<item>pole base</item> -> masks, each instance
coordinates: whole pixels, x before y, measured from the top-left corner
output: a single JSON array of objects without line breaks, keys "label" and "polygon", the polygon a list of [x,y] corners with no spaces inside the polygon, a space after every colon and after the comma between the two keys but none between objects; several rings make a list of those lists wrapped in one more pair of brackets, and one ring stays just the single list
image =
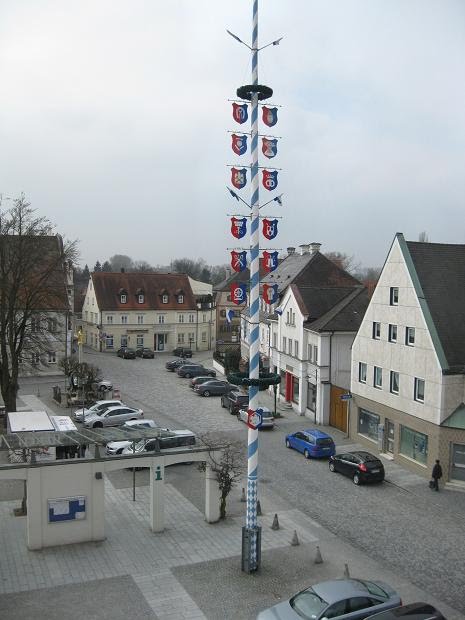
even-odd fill
[{"label": "pole base", "polygon": [[254,528],[248,528],[243,525],[242,532],[242,550],[241,567],[243,572],[250,573],[257,571],[259,569],[261,562],[261,526]]}]

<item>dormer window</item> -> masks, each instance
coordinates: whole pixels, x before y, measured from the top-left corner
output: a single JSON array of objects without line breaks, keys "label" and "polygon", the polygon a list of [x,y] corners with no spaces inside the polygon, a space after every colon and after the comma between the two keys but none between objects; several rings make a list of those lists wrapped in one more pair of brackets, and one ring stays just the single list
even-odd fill
[{"label": "dormer window", "polygon": [[179,294],[177,298],[178,303],[181,304],[184,302],[184,296],[183,294]]},{"label": "dormer window", "polygon": [[162,303],[167,304],[168,302],[168,294],[163,294],[162,297]]},{"label": "dormer window", "polygon": [[137,298],[139,304],[143,304],[144,302],[144,296],[143,294],[139,294]]},{"label": "dormer window", "polygon": [[120,301],[122,304],[126,304],[127,302],[127,295],[122,293],[121,295],[120,293]]}]

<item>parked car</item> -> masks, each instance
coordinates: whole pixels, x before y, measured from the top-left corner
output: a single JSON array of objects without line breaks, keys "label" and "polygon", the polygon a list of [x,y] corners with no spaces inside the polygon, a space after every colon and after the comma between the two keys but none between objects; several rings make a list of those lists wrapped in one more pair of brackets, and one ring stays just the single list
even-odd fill
[{"label": "parked car", "polygon": [[127,359],[136,359],[136,350],[128,347],[122,347],[117,351],[117,355],[122,358]]},{"label": "parked car", "polygon": [[206,368],[203,365],[189,364],[178,367],[177,372],[178,376],[182,377],[189,378],[197,376],[205,376],[216,377],[216,371]]},{"label": "parked car", "polygon": [[224,380],[211,379],[211,380],[199,384],[194,387],[194,391],[201,396],[208,397],[212,395],[221,395],[231,390],[232,386],[231,384]]},{"label": "parked car", "polygon": [[145,452],[150,452],[170,449],[196,445],[196,438],[193,432],[186,429],[184,430],[170,430],[168,434],[164,434],[164,436],[151,439],[145,439],[140,441],[133,446],[130,446],[124,449],[122,453],[124,455],[130,455],[139,454]]},{"label": "parked car", "polygon": [[370,617],[370,620],[446,620],[442,613],[430,604],[420,602],[416,602],[378,613]]},{"label": "parked car", "polygon": [[166,361],[165,368],[170,371],[173,372],[178,368],[183,365],[185,365],[185,360],[183,359],[178,359],[174,360],[171,360],[167,362]]},{"label": "parked car", "polygon": [[322,431],[314,429],[306,429],[308,430],[300,431],[286,435],[285,442],[287,447],[294,449],[304,454],[305,458],[316,458],[329,457],[335,454],[335,445],[331,436]]},{"label": "parked car", "polygon": [[[275,422],[273,415],[270,409],[266,407],[259,407],[262,411],[262,423],[259,429],[264,429],[266,428],[273,429]],[[248,417],[248,413],[246,409],[240,409],[237,415],[238,420],[242,421],[247,423]]]},{"label": "parked car", "polygon": [[194,377],[190,380],[189,385],[191,389],[194,389],[196,385],[201,385],[201,384],[212,380],[212,376],[197,376],[195,377]]},{"label": "parked car", "polygon": [[376,481],[381,482],[385,479],[385,473],[383,464],[379,458],[366,451],[356,451],[333,455],[330,459],[329,464],[330,471],[338,472],[350,477],[353,479],[354,484],[358,485],[364,482]]},{"label": "parked car", "polygon": [[295,619],[320,620],[324,618],[332,618],[356,620],[362,620],[375,613],[399,606],[403,603],[398,593],[390,586],[382,582],[357,579],[337,579],[316,584],[296,594],[286,601],[280,603],[262,612],[257,616],[257,620],[290,620]]},{"label": "parked car", "polygon": [[154,359],[155,353],[154,355],[154,351],[151,348],[146,347],[142,348],[136,349],[136,356],[143,358],[152,359]]},{"label": "parked car", "polygon": [[[122,425],[121,430],[128,431],[133,431],[137,437],[137,431],[141,429],[147,430],[148,429],[157,429],[158,427],[155,421],[151,419],[140,419],[136,420],[130,420]],[[130,447],[134,443],[129,440],[125,440],[121,441],[115,441],[109,442],[106,446],[106,455],[114,455],[121,454],[125,448]]]},{"label": "parked car", "polygon": [[100,412],[110,407],[115,406],[119,406],[125,404],[120,400],[97,400],[92,403],[84,408],[77,409],[73,414],[73,418],[77,421],[82,421],[87,416],[91,414]]},{"label": "parked car", "polygon": [[98,428],[110,426],[119,426],[130,420],[138,419],[143,417],[143,410],[134,408],[124,406],[114,406],[99,412],[94,412],[84,418],[84,426],[88,428]]},{"label": "parked car", "polygon": [[249,403],[249,399],[248,394],[238,391],[240,389],[236,387],[235,389],[221,396],[221,406],[228,409],[230,414],[237,415],[241,409],[247,409]]},{"label": "parked car", "polygon": [[92,384],[93,389],[99,394],[103,394],[109,391],[113,391],[113,382],[109,380],[105,379],[103,379],[99,381]]},{"label": "parked car", "polygon": [[173,355],[186,358],[191,358],[192,356],[192,352],[191,348],[179,346],[180,347],[176,347],[173,351]]}]

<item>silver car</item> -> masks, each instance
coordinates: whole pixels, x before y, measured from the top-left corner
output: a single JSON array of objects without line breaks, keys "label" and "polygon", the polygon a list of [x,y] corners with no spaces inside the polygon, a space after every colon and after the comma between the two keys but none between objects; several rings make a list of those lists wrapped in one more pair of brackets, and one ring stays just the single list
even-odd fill
[{"label": "silver car", "polygon": [[84,422],[84,426],[87,428],[100,428],[110,426],[119,426],[130,420],[134,420],[143,418],[143,410],[129,407],[124,405],[122,406],[114,406],[99,412],[94,412],[85,417]]},{"label": "silver car", "polygon": [[[268,428],[273,429],[275,423],[273,415],[270,409],[266,407],[259,407],[262,411],[262,423],[260,429]],[[248,418],[248,414],[247,410],[241,409],[237,415],[238,420],[242,421],[247,423]]]},{"label": "silver car", "polygon": [[73,416],[76,421],[82,421],[87,416],[91,414],[100,412],[107,408],[114,406],[120,406],[124,404],[121,400],[97,400],[90,404],[89,406],[78,409],[73,413]]}]

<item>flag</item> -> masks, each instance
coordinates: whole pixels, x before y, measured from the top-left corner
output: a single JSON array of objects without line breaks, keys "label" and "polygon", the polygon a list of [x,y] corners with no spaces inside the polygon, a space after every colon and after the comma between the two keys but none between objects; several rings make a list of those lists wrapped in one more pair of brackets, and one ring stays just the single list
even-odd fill
[{"label": "flag", "polygon": [[247,298],[246,283],[232,283],[230,288],[231,292],[231,301],[237,305],[245,303]]},{"label": "flag", "polygon": [[274,126],[277,122],[278,119],[277,114],[278,111],[276,107],[272,108],[268,108],[267,106],[263,106],[262,109],[262,119],[265,124],[270,127]]},{"label": "flag", "polygon": [[241,124],[245,123],[248,119],[248,107],[246,103],[242,104],[238,104],[233,102],[232,104],[233,108],[233,118],[237,123]]},{"label": "flag", "polygon": [[264,156],[270,159],[277,155],[277,139],[270,139],[263,137],[262,140],[262,152]]},{"label": "flag", "polygon": [[279,316],[281,316],[283,313],[283,309],[280,307],[279,307],[275,309],[275,313]]},{"label": "flag", "polygon": [[266,272],[272,272],[277,268],[278,264],[278,252],[276,251],[271,252],[265,251],[263,253],[263,267]]},{"label": "flag", "polygon": [[262,221],[262,230],[264,237],[269,240],[273,239],[277,236],[278,232],[278,220],[276,219],[270,220],[265,217]]},{"label": "flag", "polygon": [[242,189],[246,185],[247,181],[247,172],[246,168],[238,169],[232,166],[231,171],[231,181],[234,186],[238,189]]},{"label": "flag", "polygon": [[262,183],[265,189],[272,191],[276,189],[278,185],[278,171],[262,170]]},{"label": "flag", "polygon": [[[236,199],[238,201],[239,201],[239,197],[234,191],[229,188],[227,188],[232,197]],[[277,200],[277,198],[273,199],[276,200]]]},{"label": "flag", "polygon": [[233,318],[234,318],[235,313],[234,310],[230,309],[226,310],[226,319],[228,323],[231,323]]},{"label": "flag", "polygon": [[238,252],[233,250],[231,253],[231,267],[237,272],[244,271],[247,267],[247,252],[245,251]]},{"label": "flag", "polygon": [[232,235],[238,239],[240,239],[246,235],[247,229],[246,224],[247,218],[241,218],[231,217],[231,231]]},{"label": "flag", "polygon": [[231,139],[232,137],[232,149],[235,154],[240,156],[247,152],[247,135],[242,135],[232,134]]},{"label": "flag", "polygon": [[278,284],[268,285],[270,284],[263,284],[263,293],[262,297],[266,304],[273,304],[277,301],[278,297]]},{"label": "flag", "polygon": [[[281,206],[283,205],[282,198],[282,194],[272,199],[275,201]],[[233,195],[237,198],[238,200],[237,195]],[[230,191],[232,190],[228,190],[232,193],[234,193]]]}]

